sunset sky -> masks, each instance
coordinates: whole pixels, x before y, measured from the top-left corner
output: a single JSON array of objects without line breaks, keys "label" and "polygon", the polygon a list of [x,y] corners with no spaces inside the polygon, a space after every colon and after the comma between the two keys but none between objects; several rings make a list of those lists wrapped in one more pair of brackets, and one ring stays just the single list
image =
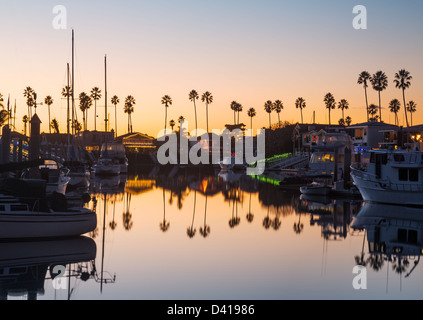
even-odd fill
[{"label": "sunset sky", "polygon": [[[301,96],[307,100],[307,107],[304,111],[304,122],[311,122],[315,110],[317,123],[328,123],[328,113],[322,100],[327,91],[333,93],[336,100],[347,99],[351,107],[346,113],[355,123],[366,121],[364,90],[357,82],[358,74],[364,70],[374,73],[381,69],[389,76],[389,88],[382,93],[383,121],[394,123],[394,116],[387,108],[389,101],[395,98],[402,100],[402,94],[393,84],[394,73],[404,67],[413,75],[412,87],[406,91],[407,100],[417,101],[418,110],[414,117],[414,124],[423,123],[423,69],[421,65],[423,24],[423,4],[421,0],[392,1],[382,0],[353,1],[349,0],[295,1],[271,0],[183,0],[61,1],[1,1],[2,16],[0,23],[2,50],[0,54],[0,91],[4,96],[6,104],[9,93],[13,104],[17,100],[17,131],[23,131],[22,117],[28,112],[23,95],[25,87],[30,86],[37,92],[39,101],[47,95],[53,95],[52,115],[59,120],[63,132],[66,127],[66,101],[61,98],[61,90],[66,84],[66,64],[71,61],[71,28],[75,30],[76,51],[75,80],[76,93],[88,92],[97,85],[104,91],[104,54],[108,55],[108,96],[118,95],[121,101],[118,111],[119,135],[127,132],[127,118],[123,111],[123,100],[128,95],[133,95],[137,101],[133,118],[134,130],[156,136],[164,126],[164,108],[161,104],[161,96],[168,94],[174,99],[167,118],[177,120],[182,114],[190,123],[190,129],[194,129],[194,112],[192,103],[188,99],[188,94],[193,88],[201,94],[206,91],[212,92],[214,101],[209,110],[210,128],[221,129],[234,119],[229,105],[234,99],[244,106],[241,121],[249,125],[247,109],[254,107],[258,114],[254,121],[254,127],[259,128],[268,125],[268,116],[264,110],[264,101],[281,99],[285,107],[280,119],[292,122],[300,122],[300,112],[295,107],[295,99]],[[359,4],[366,6],[368,13],[368,30],[354,30],[352,23],[354,18],[353,7]],[[52,11],[56,5],[63,5],[67,8],[68,30],[55,30],[52,25],[55,16]],[[206,128],[205,105],[198,101],[199,127]],[[99,115],[97,128],[104,129],[104,98],[97,105]],[[48,131],[47,108],[43,106],[37,110],[43,124],[43,130]],[[377,93],[369,88],[369,103],[379,104]],[[94,127],[94,105],[88,113],[90,130]],[[334,110],[331,117],[333,124],[341,118],[341,110]],[[114,109],[110,108],[111,122],[114,128]],[[401,124],[404,117],[402,108],[400,115]],[[276,121],[278,117],[274,113],[271,120]]]}]

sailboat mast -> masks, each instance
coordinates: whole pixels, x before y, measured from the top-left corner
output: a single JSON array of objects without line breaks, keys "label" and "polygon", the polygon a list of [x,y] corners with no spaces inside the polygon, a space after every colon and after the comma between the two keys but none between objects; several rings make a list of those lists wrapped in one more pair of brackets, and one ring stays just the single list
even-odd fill
[{"label": "sailboat mast", "polygon": [[[66,160],[69,160],[69,156],[70,140],[70,120],[71,122],[70,115],[70,97],[69,93],[70,87],[70,67],[68,62],[67,65],[67,143],[66,156]],[[72,122],[72,126],[73,128],[73,124]]]},{"label": "sailboat mast", "polygon": [[72,135],[76,134],[75,133],[74,128],[74,122],[75,104],[75,100],[74,93],[75,95],[74,72],[74,31],[72,28],[72,78],[71,76],[72,80]]},{"label": "sailboat mast", "polygon": [[108,121],[107,104],[107,70],[107,55],[106,55],[104,60],[105,62],[105,132],[108,132]]}]

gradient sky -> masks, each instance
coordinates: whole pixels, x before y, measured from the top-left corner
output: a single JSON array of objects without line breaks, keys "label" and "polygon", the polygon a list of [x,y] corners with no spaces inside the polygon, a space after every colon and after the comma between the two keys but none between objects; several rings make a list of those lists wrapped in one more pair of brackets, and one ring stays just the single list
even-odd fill
[{"label": "gradient sky", "polygon": [[[307,100],[307,107],[304,111],[304,122],[311,122],[315,110],[317,123],[328,123],[328,115],[323,102],[324,95],[331,91],[337,100],[347,99],[352,107],[346,113],[356,122],[366,121],[364,91],[357,83],[358,74],[364,70],[374,73],[379,70],[385,71],[389,78],[389,88],[382,93],[382,105],[386,107],[393,98],[402,99],[401,92],[393,86],[394,73],[405,67],[413,76],[412,86],[407,92],[407,100],[416,100],[419,109],[414,118],[414,124],[423,122],[422,102],[423,69],[420,62],[423,51],[421,36],[423,32],[423,3],[419,0],[398,1],[382,0],[354,1],[350,0],[296,1],[270,0],[259,1],[245,0],[208,0],[100,1],[0,0],[2,15],[0,22],[2,49],[0,56],[0,93],[18,103],[17,130],[24,128],[21,120],[27,109],[22,93],[25,87],[32,86],[41,98],[51,94],[55,101],[51,113],[60,121],[62,131],[66,126],[66,101],[60,97],[61,90],[66,84],[66,64],[71,61],[71,28],[75,29],[76,64],[75,69],[76,93],[89,92],[94,85],[104,89],[104,54],[108,55],[108,90],[109,98],[116,93],[121,99],[118,116],[119,134],[126,133],[127,119],[122,110],[124,97],[132,94],[137,100],[133,117],[134,130],[156,136],[164,125],[164,108],[161,104],[161,97],[168,93],[173,99],[173,105],[169,110],[169,119],[177,120],[182,114],[190,123],[190,129],[194,129],[193,105],[188,99],[188,93],[195,88],[200,94],[210,90],[215,98],[209,114],[210,128],[221,129],[234,118],[229,103],[235,99],[245,107],[240,121],[249,124],[246,110],[253,107],[259,112],[254,121],[254,128],[260,128],[268,124],[268,116],[264,110],[264,101],[280,99],[286,105],[280,119],[292,122],[300,122],[300,111],[294,108],[296,98],[302,96]],[[353,7],[360,4],[368,8],[368,30],[356,30],[352,27]],[[65,5],[68,16],[68,30],[56,30],[51,26],[55,16],[52,11],[55,5]],[[98,102],[98,129],[104,129],[104,99]],[[199,102],[199,127],[206,128],[205,105]],[[48,121],[46,107],[39,107],[38,112],[46,132]],[[385,109],[382,116],[386,122],[394,122],[394,115]],[[369,90],[369,102],[379,104],[375,90]],[[334,110],[331,117],[333,123],[341,119],[341,111]],[[89,129],[93,129],[94,106],[89,112]],[[113,126],[114,122],[114,110],[110,109]],[[403,111],[399,118],[403,122]]]}]

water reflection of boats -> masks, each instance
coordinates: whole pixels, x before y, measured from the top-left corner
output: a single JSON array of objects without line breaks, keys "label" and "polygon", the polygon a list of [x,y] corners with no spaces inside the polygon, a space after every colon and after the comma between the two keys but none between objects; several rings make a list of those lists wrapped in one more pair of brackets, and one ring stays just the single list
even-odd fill
[{"label": "water reflection of boats", "polygon": [[423,247],[423,209],[419,208],[386,205],[370,203],[366,203],[354,221],[352,228],[359,230],[367,230],[370,252],[377,252],[389,255],[395,254],[398,255],[421,255]]},{"label": "water reflection of boats", "polygon": [[351,222],[361,207],[362,203],[361,201],[355,201],[344,199],[332,199],[320,196],[306,195],[301,195],[295,207],[297,214],[310,214],[310,225],[318,225],[322,227],[322,233],[325,239],[331,239],[336,240],[340,238],[345,238],[347,237]]},{"label": "water reflection of boats", "polygon": [[[62,266],[66,269],[66,265],[89,262],[95,259],[97,250],[95,242],[92,239],[84,237],[48,241],[0,243],[0,299],[4,300],[11,296],[22,296],[27,295],[28,299],[32,300],[37,298],[39,294],[44,294],[45,280],[52,279],[54,276],[53,270],[55,266]],[[50,276],[48,274],[50,268]]]}]

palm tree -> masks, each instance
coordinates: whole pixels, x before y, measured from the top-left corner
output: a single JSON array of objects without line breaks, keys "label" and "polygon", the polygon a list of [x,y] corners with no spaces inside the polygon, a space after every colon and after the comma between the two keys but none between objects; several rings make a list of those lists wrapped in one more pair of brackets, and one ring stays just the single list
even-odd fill
[{"label": "palm tree", "polygon": [[128,133],[132,133],[133,132],[132,119],[132,113],[134,113],[134,107],[133,107],[136,103],[136,102],[135,98],[131,95],[130,95],[126,97],[124,105],[124,113],[128,114]]},{"label": "palm tree", "polygon": [[[396,88],[401,89],[403,93],[403,98],[404,106],[406,106],[405,91],[407,89],[411,86],[411,83],[412,77],[409,72],[404,69],[402,69],[397,73],[396,72],[395,77],[394,81]],[[409,126],[408,118],[407,113],[407,108],[404,108],[405,112],[406,122],[408,128]]]},{"label": "palm tree", "polygon": [[102,95],[101,96],[101,91],[98,87],[94,87],[91,91],[91,97],[94,101],[95,107],[95,113],[94,131],[96,131],[96,122],[97,117],[96,108],[96,102],[101,99]]},{"label": "palm tree", "polygon": [[256,110],[254,108],[250,108],[248,111],[248,115],[251,119],[251,124],[252,136],[253,134],[253,118],[256,117]]},{"label": "palm tree", "polygon": [[50,126],[54,129],[55,133],[60,133],[59,124],[56,118],[54,118],[51,122]]},{"label": "palm tree", "polygon": [[9,119],[10,115],[8,111],[6,110],[1,110],[0,113],[0,127],[3,127]]},{"label": "palm tree", "polygon": [[207,129],[207,133],[209,132],[209,128],[208,113],[208,106],[213,103],[213,96],[210,92],[206,91],[202,96],[202,102],[206,104],[206,117]]},{"label": "palm tree", "polygon": [[243,106],[240,104],[239,103],[236,110],[238,114],[238,124],[240,124],[240,119],[239,121],[240,114],[243,110]]},{"label": "palm tree", "polygon": [[72,127],[75,131],[77,133],[78,133],[82,130],[82,126],[80,122],[79,121],[75,119],[73,124]]},{"label": "palm tree", "polygon": [[88,96],[85,92],[81,92],[79,96],[79,105],[81,112],[82,110],[83,115],[84,131],[87,131],[87,114],[88,110],[92,105],[92,100],[90,96]]},{"label": "palm tree", "polygon": [[342,110],[342,118],[344,121],[345,122],[344,110],[348,110],[349,108],[349,104],[347,100],[346,99],[342,99],[339,103],[338,108]]},{"label": "palm tree", "polygon": [[382,122],[382,115],[381,108],[382,110],[381,103],[381,92],[387,88],[388,86],[388,79],[385,73],[381,71],[377,71],[371,78],[370,80],[372,84],[373,88],[373,89],[377,91],[379,96],[379,121]]},{"label": "palm tree", "polygon": [[26,105],[27,103],[28,111],[28,118],[30,119],[32,118],[32,114],[31,109],[34,105],[35,99],[34,101],[34,97],[35,91],[30,87],[26,87],[24,91],[24,96],[27,100]]},{"label": "palm tree", "polygon": [[234,125],[238,124],[237,123],[236,118],[236,114],[238,107],[239,103],[235,101],[232,101],[230,107],[232,108],[230,109],[234,111]]},{"label": "palm tree", "polygon": [[369,114],[368,109],[369,109],[367,93],[368,83],[368,81],[370,81],[371,76],[369,72],[365,71],[364,71],[360,73],[358,80],[358,84],[362,84],[364,88],[365,92],[366,105],[367,121],[369,121]]},{"label": "palm tree", "polygon": [[278,116],[278,127],[280,128],[281,123],[280,118],[280,114],[284,108],[284,106],[282,102],[283,101],[278,100],[277,99],[274,103],[273,107]]},{"label": "palm tree", "polygon": [[407,105],[407,111],[410,112],[411,120],[411,126],[413,126],[413,112],[414,114],[417,110],[417,105],[414,101],[410,101]]},{"label": "palm tree", "polygon": [[269,100],[265,103],[264,107],[265,111],[269,114],[269,130],[271,130],[271,114],[273,110],[274,106],[273,102],[270,100]]},{"label": "palm tree", "polygon": [[4,109],[4,106],[2,102],[4,101],[3,95],[0,93],[0,108]]},{"label": "palm tree", "polygon": [[395,125],[399,125],[398,114],[399,111],[401,107],[401,104],[399,100],[397,99],[393,99],[389,104],[389,108],[391,112],[395,114]]},{"label": "palm tree", "polygon": [[111,103],[115,106],[115,128],[116,138],[118,135],[118,127],[117,110],[117,106],[120,102],[120,98],[119,100],[118,96],[114,95],[111,99]]},{"label": "palm tree", "polygon": [[22,120],[24,124],[24,133],[26,137],[27,134],[27,124],[29,121],[29,119],[27,115],[24,115]]},{"label": "palm tree", "polygon": [[370,105],[369,106],[369,116],[371,116],[369,120],[369,121],[373,122],[377,122],[379,120],[379,116],[377,116],[378,110],[378,106],[374,105],[376,104],[372,104]]},{"label": "palm tree", "polygon": [[345,124],[348,126],[351,126],[352,122],[352,118],[349,116],[347,116],[345,120]]},{"label": "palm tree", "polygon": [[336,103],[335,99],[332,93],[327,93],[324,98],[324,101],[329,112],[329,125],[331,125],[331,110],[334,109],[335,109]]},{"label": "palm tree", "polygon": [[[69,86],[65,86],[62,90],[62,97],[68,100],[68,102],[71,97],[72,97],[73,93],[72,88]],[[68,119],[68,124],[69,122],[72,119]],[[85,126],[85,123],[84,124]]]},{"label": "palm tree", "polygon": [[167,111],[169,107],[169,106],[173,104],[172,99],[169,95],[166,95],[162,97],[162,101],[161,102],[165,107],[165,133],[166,135],[167,123]]},{"label": "palm tree", "polygon": [[176,122],[173,120],[171,120],[169,124],[172,129],[172,133],[174,130],[174,126],[175,128]]},{"label": "palm tree", "polygon": [[195,125],[196,131],[197,133],[198,125],[197,115],[196,100],[200,99],[199,98],[199,95],[197,91],[196,90],[192,90],[189,94],[189,100],[193,102],[194,103],[195,119]]},{"label": "palm tree", "polygon": [[300,97],[296,100],[296,101],[295,105],[297,109],[300,109],[301,113],[301,122],[303,125],[303,109],[306,108],[306,102],[304,98]]},{"label": "palm tree", "polygon": [[[53,103],[54,101],[51,96],[47,96],[44,101],[45,103],[48,107],[48,111],[49,123],[51,122],[50,115],[50,107]],[[49,133],[51,134],[51,126],[49,129]]]}]

